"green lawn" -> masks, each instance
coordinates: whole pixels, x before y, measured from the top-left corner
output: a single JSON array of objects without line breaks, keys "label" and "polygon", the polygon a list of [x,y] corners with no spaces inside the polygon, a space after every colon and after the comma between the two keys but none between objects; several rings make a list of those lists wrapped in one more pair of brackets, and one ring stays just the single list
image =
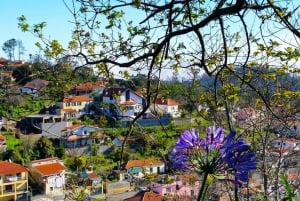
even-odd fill
[{"label": "green lawn", "polygon": [[9,133],[2,133],[2,135],[6,137],[7,150],[10,150],[14,148],[15,146],[16,145],[20,143],[20,139],[17,139],[13,134]]}]

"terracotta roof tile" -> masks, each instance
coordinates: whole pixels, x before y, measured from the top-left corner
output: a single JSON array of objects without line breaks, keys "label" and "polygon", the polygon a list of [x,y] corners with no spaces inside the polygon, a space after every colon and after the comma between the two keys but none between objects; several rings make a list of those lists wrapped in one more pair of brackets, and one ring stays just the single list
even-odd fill
[{"label": "terracotta roof tile", "polygon": [[64,108],[66,109],[62,109],[62,111],[70,113],[75,112],[76,112],[76,110],[71,108]]},{"label": "terracotta roof tile", "polygon": [[166,99],[157,99],[155,103],[155,104],[162,105],[167,105],[171,106],[180,105],[179,103],[172,99],[168,99],[170,98]]},{"label": "terracotta roof tile", "polygon": [[129,160],[127,163],[125,168],[128,169],[134,167],[143,167],[153,165],[160,165],[164,164],[164,162],[158,159],[150,158],[149,159],[133,160]]},{"label": "terracotta roof tile", "polygon": [[1,141],[6,140],[6,137],[2,135],[0,135],[0,139]]},{"label": "terracotta roof tile", "polygon": [[68,137],[67,140],[69,142],[74,141],[76,141],[82,138],[76,135],[72,135]]},{"label": "terracotta roof tile", "polygon": [[138,102],[131,100],[126,101],[119,103],[122,105],[136,105],[137,103]]},{"label": "terracotta roof tile", "polygon": [[153,192],[145,192],[143,197],[142,200],[143,201],[162,201],[164,197],[164,196],[158,194]]},{"label": "terracotta roof tile", "polygon": [[61,131],[74,130],[82,126],[81,124],[75,124],[71,126],[68,126],[62,129]]},{"label": "terracotta roof tile", "polygon": [[62,164],[58,162],[54,162],[54,163],[47,164],[34,166],[34,170],[35,168],[42,176],[46,176],[50,175],[59,174],[60,172],[65,170],[65,168]]},{"label": "terracotta roof tile", "polygon": [[2,161],[1,163],[0,161],[0,174],[7,175],[20,173],[24,172],[28,172],[28,169],[25,167],[15,163],[6,161]]},{"label": "terracotta roof tile", "polygon": [[75,87],[76,90],[79,91],[86,91],[95,89],[99,88],[103,88],[105,87],[104,82],[100,81],[98,82],[89,82],[83,83]]},{"label": "terracotta roof tile", "polygon": [[94,173],[88,173],[89,178],[91,179],[95,179],[100,178]]},{"label": "terracotta roof tile", "polygon": [[89,101],[93,100],[88,96],[87,96],[81,95],[83,96],[69,96],[64,98],[63,101],[64,102],[78,102]]},{"label": "terracotta roof tile", "polygon": [[296,180],[300,179],[300,174],[294,173],[289,173],[291,174],[287,174],[287,178],[289,181]]}]

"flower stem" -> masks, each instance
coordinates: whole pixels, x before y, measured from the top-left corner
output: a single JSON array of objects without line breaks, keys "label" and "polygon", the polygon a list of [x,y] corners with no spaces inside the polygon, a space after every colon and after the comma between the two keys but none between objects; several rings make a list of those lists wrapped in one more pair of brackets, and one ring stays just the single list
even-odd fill
[{"label": "flower stem", "polygon": [[197,201],[204,201],[205,199],[208,188],[208,184],[206,183],[207,181],[208,173],[205,172],[203,178],[203,179],[200,190],[198,196]]}]

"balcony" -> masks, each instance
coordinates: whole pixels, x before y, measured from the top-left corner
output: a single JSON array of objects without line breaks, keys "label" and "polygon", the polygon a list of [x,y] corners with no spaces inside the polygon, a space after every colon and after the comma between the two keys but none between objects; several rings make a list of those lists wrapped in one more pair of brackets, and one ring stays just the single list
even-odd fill
[{"label": "balcony", "polygon": [[1,180],[0,178],[0,185],[7,185],[12,183],[16,183],[17,182],[26,180],[27,182],[27,178],[26,177],[14,176],[6,176],[6,178],[5,176],[3,180],[3,176]]}]

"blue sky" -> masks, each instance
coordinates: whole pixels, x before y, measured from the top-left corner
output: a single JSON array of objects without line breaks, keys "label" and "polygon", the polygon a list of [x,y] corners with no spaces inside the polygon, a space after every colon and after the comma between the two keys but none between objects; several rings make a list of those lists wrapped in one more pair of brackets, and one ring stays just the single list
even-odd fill
[{"label": "blue sky", "polygon": [[47,37],[51,39],[56,39],[64,44],[70,39],[71,35],[71,31],[72,25],[69,21],[73,18],[65,6],[62,0],[1,0],[0,24],[1,28],[0,39],[0,57],[4,57],[7,58],[7,56],[2,50],[3,43],[8,40],[14,38],[17,40],[21,40],[26,50],[22,60],[29,60],[29,54],[38,54],[38,49],[34,46],[35,42],[40,41],[29,32],[23,33],[18,27],[18,22],[17,18],[21,16],[21,15],[25,15],[29,24],[39,23],[45,21],[47,24],[44,34]]}]

